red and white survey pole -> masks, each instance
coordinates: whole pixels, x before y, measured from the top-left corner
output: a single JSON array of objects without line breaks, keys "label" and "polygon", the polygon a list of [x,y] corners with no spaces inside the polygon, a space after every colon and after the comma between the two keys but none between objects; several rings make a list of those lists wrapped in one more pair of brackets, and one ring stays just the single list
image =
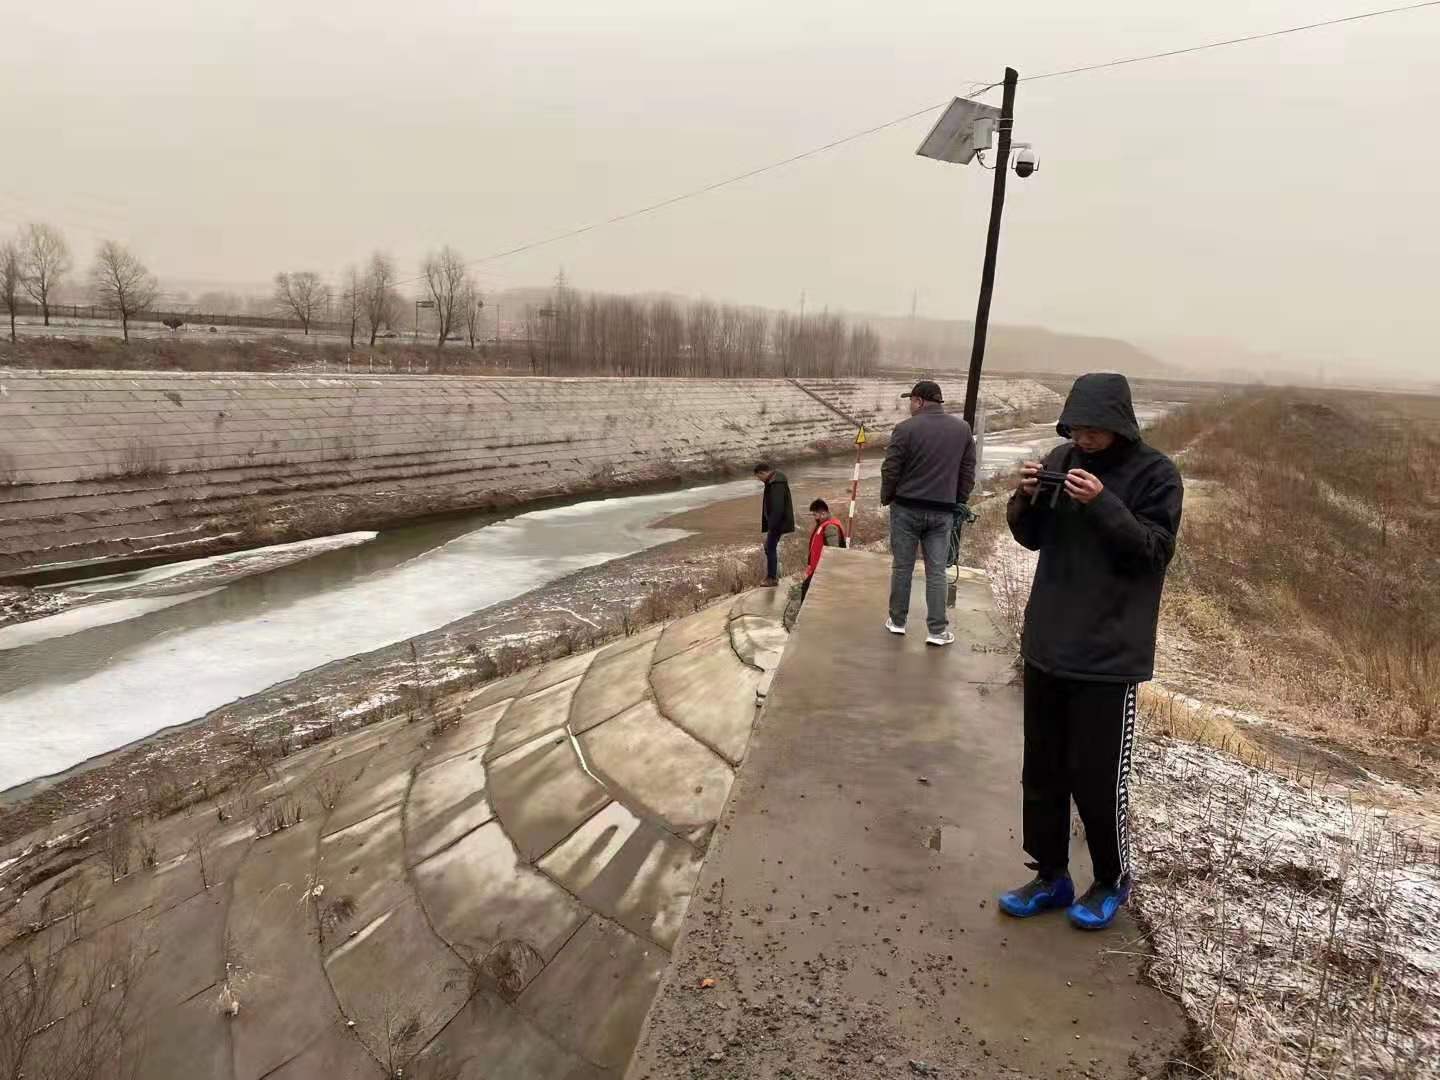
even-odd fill
[{"label": "red and white survey pole", "polygon": [[858,489],[861,473],[861,456],[867,440],[867,434],[862,423],[855,438],[856,456],[852,481],[852,488],[849,506],[847,534],[853,537],[854,529],[853,522],[858,496]]}]

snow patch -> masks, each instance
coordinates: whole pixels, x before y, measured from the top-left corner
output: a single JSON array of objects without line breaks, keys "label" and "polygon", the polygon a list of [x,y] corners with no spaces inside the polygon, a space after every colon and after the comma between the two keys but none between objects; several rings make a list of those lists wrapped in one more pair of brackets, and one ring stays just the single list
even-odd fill
[{"label": "snow patch", "polygon": [[204,569],[225,568],[257,561],[263,564],[284,563],[371,541],[378,535],[373,530],[348,533],[228,553],[168,564],[150,569],[48,586],[46,590],[58,590],[85,595],[95,595],[154,584]]},{"label": "snow patch", "polygon": [[1141,885],[1135,896],[1157,952],[1153,973],[1210,1033],[1233,1077],[1267,1077],[1403,1075],[1435,1077],[1440,1048],[1440,841],[1433,827],[1401,826],[1389,813],[1245,764],[1207,747],[1149,738],[1136,747],[1136,846]]}]

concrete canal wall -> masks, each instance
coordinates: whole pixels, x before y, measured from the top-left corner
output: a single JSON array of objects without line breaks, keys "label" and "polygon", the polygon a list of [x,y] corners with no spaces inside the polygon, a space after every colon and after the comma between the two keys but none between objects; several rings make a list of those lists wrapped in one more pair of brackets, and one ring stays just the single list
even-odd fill
[{"label": "concrete canal wall", "polygon": [[[882,437],[904,415],[900,383],[892,380],[723,380],[413,376],[341,376],[181,373],[0,371],[0,575],[71,560],[184,555],[391,522],[436,511],[504,506],[543,497],[616,488],[745,465],[760,457],[789,458],[850,445],[858,419]],[[1059,405],[1059,396],[1032,380],[985,380],[983,396],[993,429],[1002,417]]]}]

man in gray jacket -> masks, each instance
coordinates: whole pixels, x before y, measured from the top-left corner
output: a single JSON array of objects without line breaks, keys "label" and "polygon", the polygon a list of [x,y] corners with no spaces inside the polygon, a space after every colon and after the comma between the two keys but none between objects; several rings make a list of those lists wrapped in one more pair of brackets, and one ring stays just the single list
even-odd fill
[{"label": "man in gray jacket", "polygon": [[894,428],[882,468],[881,503],[891,507],[892,583],[886,627],[892,634],[905,635],[917,545],[923,554],[926,576],[928,645],[943,646],[955,641],[947,619],[945,568],[956,506],[967,502],[975,480],[976,452],[971,426],[961,418],[945,413],[940,386],[930,380],[919,381],[908,395],[911,417]]}]

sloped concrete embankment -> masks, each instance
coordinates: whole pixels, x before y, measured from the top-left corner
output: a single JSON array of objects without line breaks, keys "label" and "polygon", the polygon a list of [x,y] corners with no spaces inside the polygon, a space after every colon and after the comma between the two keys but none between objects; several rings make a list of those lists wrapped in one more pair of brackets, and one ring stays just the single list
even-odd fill
[{"label": "sloped concrete embankment", "polygon": [[[147,1079],[294,1080],[440,1076],[460,1080],[613,1080],[623,1068],[670,955],[715,825],[747,748],[759,701],[785,642],[779,592],[734,597],[684,620],[499,681],[444,709],[445,722],[394,720],[320,744],[257,775],[255,785],[161,820],[137,822],[154,846],[153,863],[112,881],[98,854],[67,868],[76,851],[61,843],[0,852],[0,976],[27,953],[81,966],[98,942],[120,941],[149,955],[131,1003],[137,1074]],[[18,877],[41,881],[15,901]]]},{"label": "sloped concrete embankment", "polygon": [[[503,506],[547,496],[615,490],[630,485],[719,472],[767,456],[783,459],[850,445],[856,420],[883,434],[903,416],[899,382],[876,380],[715,380],[390,377],[94,372],[0,372],[0,575],[58,562],[105,558],[191,554],[372,526],[439,511]],[[1018,413],[1060,399],[1030,380],[986,380],[985,395],[991,414]]]}]

